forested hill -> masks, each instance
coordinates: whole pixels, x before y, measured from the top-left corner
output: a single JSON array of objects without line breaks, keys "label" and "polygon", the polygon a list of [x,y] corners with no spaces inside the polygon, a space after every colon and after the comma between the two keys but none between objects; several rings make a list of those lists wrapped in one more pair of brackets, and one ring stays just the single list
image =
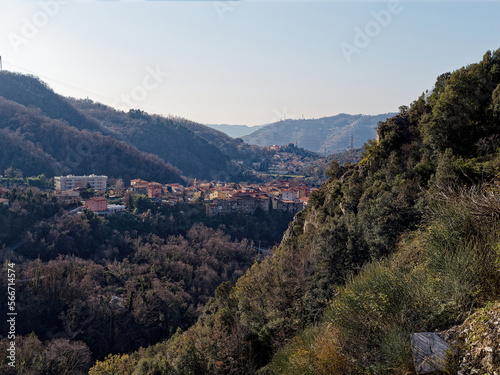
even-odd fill
[{"label": "forested hill", "polygon": [[[99,135],[115,139],[105,141],[121,145],[139,155],[140,151],[153,154],[163,160],[144,155],[137,158],[139,164],[127,162],[130,173],[126,176],[137,176],[141,174],[155,180],[179,180],[178,176],[165,178],[165,168],[170,169],[170,173],[180,173],[167,165],[171,164],[181,170],[185,176],[212,179],[238,179],[241,172],[240,168],[230,161],[231,157],[251,158],[252,146],[245,145],[213,130],[182,119],[153,116],[141,111],[135,110],[124,112],[115,110],[102,104],[65,98],[55,93],[45,84],[35,77],[3,71],[0,74],[0,97],[5,99],[3,106],[9,101],[24,106],[18,110],[24,112],[26,121],[32,125],[43,120],[45,122],[58,121],[58,129],[64,129],[74,134],[86,134],[86,147],[96,139],[103,139]],[[80,163],[80,168],[72,168],[70,163],[65,162],[67,155],[61,155],[60,145],[56,141],[60,135],[55,135],[54,144],[37,142],[27,136],[35,145],[29,145],[18,137],[23,134],[22,128],[16,138],[11,134],[5,134],[3,144],[7,138],[11,140],[2,151],[2,159],[3,163],[0,167],[4,169],[9,167],[7,150],[12,151],[14,143],[21,151],[16,160],[22,164],[15,165],[27,174],[42,170],[49,175],[53,175],[52,161],[46,166],[47,156],[52,156],[56,162],[62,163],[62,171],[77,173],[84,170],[87,174],[97,170],[108,170],[95,167],[96,162],[89,161],[88,165]],[[105,153],[114,166],[121,162],[118,152],[113,155]],[[156,160],[149,168],[141,164],[140,158]],[[158,170],[158,174],[145,174],[141,171]],[[108,171],[107,174],[116,176],[120,168],[115,168],[115,173]],[[92,148],[101,149],[102,144],[94,144]],[[85,170],[91,163],[93,170]],[[54,157],[54,150],[60,153]],[[15,130],[10,124],[9,131]],[[29,159],[21,155],[30,155]],[[160,168],[159,161],[164,163]],[[26,123],[22,119],[21,126]],[[43,160],[43,164],[37,164]],[[77,139],[76,143],[81,144]]]},{"label": "forested hill", "polygon": [[378,115],[357,115],[341,114],[334,116],[315,119],[286,120],[271,124],[265,126],[248,135],[241,137],[244,141],[250,144],[262,146],[270,146],[274,144],[281,145],[285,145],[289,143],[297,143],[302,147],[313,152],[322,153],[326,151],[330,154],[342,151],[350,147],[351,135],[353,138],[353,145],[356,149],[360,147],[367,141],[375,137],[375,130],[379,121],[384,121],[396,113],[387,113]]},{"label": "forested hill", "polygon": [[233,138],[225,133],[217,129],[187,120],[183,120],[182,124],[193,132],[198,136],[206,140],[217,147],[222,151],[233,159],[245,161],[246,163],[259,162],[264,153],[261,147],[250,145],[237,138]]},{"label": "forested hill", "polygon": [[[134,146],[99,133],[86,130],[80,130],[70,125],[65,121],[48,117],[38,108],[32,106],[28,107],[0,97],[0,170],[2,171],[12,166],[23,171],[24,175],[35,175],[44,174],[48,177],[67,174],[87,174],[91,173],[102,174],[118,178],[128,179],[139,178],[164,182],[182,182],[180,171],[165,162],[157,156],[138,151]],[[1,71],[0,78],[6,74]]]},{"label": "forested hill", "polygon": [[128,112],[119,111],[107,106],[87,100],[69,100],[75,107],[88,116],[99,121],[104,127],[110,131],[110,135],[117,138],[128,142],[136,146],[139,150],[155,154],[182,170],[185,175],[209,180],[216,179],[227,180],[232,178],[237,179],[240,175],[241,171],[238,166],[231,162],[231,158],[226,152],[231,146],[225,149],[220,145],[236,141],[222,134],[224,140],[216,137],[209,138],[205,137],[202,127],[209,131],[213,130],[184,119],[151,115],[139,110],[132,110]]},{"label": "forested hill", "polygon": [[[457,373],[459,366],[475,373],[489,373],[500,367],[497,346],[500,336],[483,337],[496,302],[500,297],[500,255],[498,251],[500,211],[500,51],[486,53],[481,62],[439,76],[435,87],[409,105],[400,107],[400,113],[379,125],[377,140],[364,145],[363,159],[355,165],[341,167],[333,162],[328,172],[331,178],[310,198],[308,207],[296,217],[282,243],[273,256],[254,266],[239,279],[235,287],[221,285],[195,325],[185,332],[179,332],[170,340],[133,355],[116,356],[110,361],[96,363],[91,374],[105,374],[106,366],[135,369],[134,374],[154,373],[154,369],[171,374],[253,374],[408,374],[414,372],[409,333],[442,331],[454,349],[447,359],[447,373]],[[482,308],[465,324],[478,330],[457,335],[463,322],[477,308]],[[486,346],[493,355],[484,358],[469,348]]]},{"label": "forested hill", "polygon": [[43,82],[33,76],[17,74],[6,71],[0,71],[0,97],[7,99],[27,107],[38,108],[45,116],[55,119],[61,119],[80,130],[86,129],[93,131],[101,130],[100,124],[95,120],[84,115],[68,103],[66,99],[55,93]]}]

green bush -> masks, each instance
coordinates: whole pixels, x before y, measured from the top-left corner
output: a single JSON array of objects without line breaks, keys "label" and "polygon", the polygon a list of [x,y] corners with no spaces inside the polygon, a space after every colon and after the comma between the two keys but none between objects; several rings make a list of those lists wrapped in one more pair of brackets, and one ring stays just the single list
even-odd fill
[{"label": "green bush", "polygon": [[392,373],[406,373],[412,369],[409,333],[447,328],[462,321],[472,309],[497,298],[500,287],[500,235],[495,231],[500,221],[496,214],[500,201],[497,196],[477,187],[467,190],[448,191],[441,194],[442,200],[435,204],[425,227],[401,244],[400,252],[393,259],[370,263],[340,291],[330,308],[324,313],[324,319],[336,327],[345,351],[365,372],[375,365]]}]

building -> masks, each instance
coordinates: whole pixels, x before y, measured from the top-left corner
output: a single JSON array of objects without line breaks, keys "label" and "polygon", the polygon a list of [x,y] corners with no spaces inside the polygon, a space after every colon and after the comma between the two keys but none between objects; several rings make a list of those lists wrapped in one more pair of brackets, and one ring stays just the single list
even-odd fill
[{"label": "building", "polygon": [[56,195],[62,199],[69,200],[76,199],[80,197],[80,191],[77,189],[71,189],[73,190],[58,191],[57,190]]},{"label": "building", "polygon": [[209,194],[211,195],[209,196],[210,200],[219,199],[226,199],[231,198],[232,194],[232,191],[224,190],[215,190]]},{"label": "building", "polygon": [[304,208],[305,207],[307,206],[309,201],[309,197],[304,196],[298,199],[303,203]]},{"label": "building", "polygon": [[210,217],[215,215],[218,214],[218,205],[215,203],[213,203],[206,206],[206,215]]},{"label": "building", "polygon": [[93,197],[85,200],[85,208],[94,212],[99,215],[110,216],[119,213],[125,212],[126,208],[124,205],[108,205],[106,197]]},{"label": "building", "polygon": [[130,181],[130,185],[132,186],[141,185],[148,185],[149,183],[150,182],[140,179],[134,179]]},{"label": "building", "polygon": [[204,191],[200,190],[199,191],[195,191],[192,196],[192,198],[193,200],[197,200],[203,198],[204,196]]},{"label": "building", "polygon": [[91,188],[97,191],[106,191],[107,186],[107,182],[108,176],[99,175],[91,175],[87,176],[76,176],[72,175],[64,176],[58,176],[54,177],[55,183],[55,190],[59,191],[63,191],[70,190],[78,188],[85,188],[90,184]]},{"label": "building", "polygon": [[94,212],[102,212],[107,210],[107,199],[104,197],[91,197],[84,201],[85,208]]},{"label": "building", "polygon": [[281,199],[285,201],[290,201],[294,200],[298,198],[298,194],[297,191],[291,190],[282,190],[281,195]]},{"label": "building", "polygon": [[180,193],[184,192],[185,187],[177,183],[172,183],[174,184],[170,184],[166,185],[167,187],[171,189],[172,192],[176,193]]},{"label": "building", "polygon": [[147,188],[147,194],[149,198],[161,198],[163,193],[163,187],[161,184],[157,183],[150,183]]},{"label": "building", "polygon": [[206,206],[206,212],[208,216],[212,216],[216,214],[224,214],[237,212],[245,214],[253,214],[259,208],[267,212],[269,211],[270,201],[269,197],[255,197],[248,195],[240,195],[229,199],[216,199],[213,203]]},{"label": "building", "polygon": [[265,212],[269,212],[271,198],[268,197],[264,195],[260,195],[256,197],[260,205],[260,208]]},{"label": "building", "polygon": [[276,199],[273,199],[272,204],[273,209],[277,210],[286,211],[294,213],[298,212],[302,210],[305,204],[301,201],[292,201]]},{"label": "building", "polygon": [[113,215],[119,213],[125,212],[126,208],[126,206],[122,205],[108,205],[107,208],[107,210],[102,212],[99,212],[99,214],[108,215]]}]

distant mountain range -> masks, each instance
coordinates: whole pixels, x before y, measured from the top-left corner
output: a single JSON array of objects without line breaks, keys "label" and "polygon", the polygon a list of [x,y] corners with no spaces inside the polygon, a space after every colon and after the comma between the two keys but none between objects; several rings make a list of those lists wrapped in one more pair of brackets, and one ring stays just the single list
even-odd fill
[{"label": "distant mountain range", "polygon": [[384,121],[388,118],[392,117],[397,113],[387,113],[376,115],[357,115],[341,114],[334,116],[315,119],[286,120],[264,126],[252,133],[241,137],[246,143],[259,146],[284,145],[291,143],[298,144],[298,146],[314,152],[321,153],[327,152],[328,154],[337,153],[350,147],[351,135],[353,138],[353,148],[360,148],[368,139],[375,138],[376,134],[376,129],[379,121]]},{"label": "distant mountain range", "polygon": [[209,127],[215,129],[224,133],[233,138],[240,138],[247,135],[251,134],[260,129],[268,125],[258,125],[254,126],[240,125],[216,124],[205,124]]}]

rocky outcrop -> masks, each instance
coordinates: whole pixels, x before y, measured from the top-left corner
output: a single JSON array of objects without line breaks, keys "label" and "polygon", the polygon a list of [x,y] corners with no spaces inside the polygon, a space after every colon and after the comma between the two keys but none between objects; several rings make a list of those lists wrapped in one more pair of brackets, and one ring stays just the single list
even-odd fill
[{"label": "rocky outcrop", "polygon": [[479,310],[466,319],[462,325],[453,327],[440,335],[455,348],[456,354],[455,367],[457,367],[458,375],[481,374],[500,375],[500,302],[489,305]]}]

